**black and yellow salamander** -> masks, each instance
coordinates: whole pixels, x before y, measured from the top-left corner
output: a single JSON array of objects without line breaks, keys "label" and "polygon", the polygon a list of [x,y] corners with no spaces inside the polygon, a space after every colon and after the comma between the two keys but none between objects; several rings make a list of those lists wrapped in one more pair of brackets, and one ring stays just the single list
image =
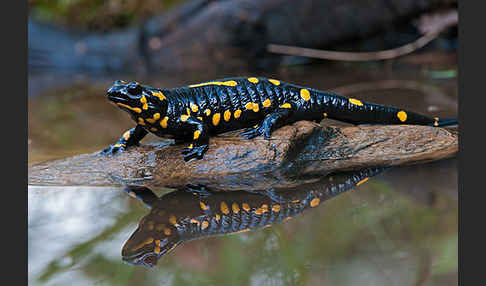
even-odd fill
[{"label": "black and yellow salamander", "polygon": [[138,226],[125,243],[122,250],[123,261],[132,265],[141,265],[147,267],[154,267],[159,259],[183,243],[202,238],[253,231],[286,221],[301,214],[306,211],[322,205],[326,201],[366,182],[372,177],[383,172],[386,168],[368,168],[363,170],[352,171],[329,175],[315,182],[291,188],[274,188],[258,191],[229,191],[213,190],[200,185],[187,186],[159,197],[146,187],[132,187],[128,186],[124,189],[129,195],[142,201],[146,206],[150,208],[150,212],[141,219]]},{"label": "black and yellow salamander", "polygon": [[282,126],[301,120],[321,121],[324,117],[354,124],[409,124],[439,126],[458,124],[456,119],[431,118],[403,109],[366,102],[332,93],[296,85],[273,79],[250,77],[237,77],[218,80],[190,85],[185,87],[166,89],[155,88],[135,82],[116,81],[107,91],[108,99],[122,109],[129,113],[138,125],[124,133],[118,141],[101,152],[105,154],[112,154],[138,144],[140,140],[150,132],[160,137],[174,138],[177,143],[187,141],[190,145],[182,151],[185,161],[195,158],[201,159],[208,148],[210,136],[229,131],[245,128],[252,128],[239,135],[248,139],[260,136],[269,139],[272,131]]}]

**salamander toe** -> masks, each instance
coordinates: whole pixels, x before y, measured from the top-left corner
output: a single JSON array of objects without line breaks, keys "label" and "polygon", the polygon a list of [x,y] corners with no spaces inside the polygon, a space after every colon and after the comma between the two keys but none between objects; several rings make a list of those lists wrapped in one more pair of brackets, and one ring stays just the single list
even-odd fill
[{"label": "salamander toe", "polygon": [[117,153],[118,153],[125,150],[126,149],[126,145],[124,144],[113,144],[111,145],[100,152],[100,154],[105,155],[111,155]]},{"label": "salamander toe", "polygon": [[184,148],[181,152],[184,156],[184,161],[187,162],[190,160],[195,158],[199,160],[203,158],[204,153],[208,150],[208,145],[200,145],[202,146],[198,146],[190,148]]}]

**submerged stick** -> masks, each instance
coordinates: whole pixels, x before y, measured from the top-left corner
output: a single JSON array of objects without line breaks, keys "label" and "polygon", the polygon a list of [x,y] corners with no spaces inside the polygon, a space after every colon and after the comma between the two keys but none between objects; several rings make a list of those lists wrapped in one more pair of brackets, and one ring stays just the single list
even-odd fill
[{"label": "submerged stick", "polygon": [[185,163],[180,152],[186,145],[172,145],[167,141],[142,145],[112,156],[102,156],[98,152],[36,164],[30,167],[28,173],[28,184],[43,185],[98,185],[121,184],[180,187],[189,184],[203,184],[207,186],[228,189],[261,189],[275,186],[289,187],[314,180],[310,178],[335,172],[353,170],[374,166],[391,166],[420,163],[448,158],[458,152],[458,130],[425,126],[405,125],[383,125],[340,127],[328,127],[306,121],[300,121],[291,125],[285,126],[275,131],[269,141],[259,137],[252,140],[247,140],[237,137],[235,132],[211,138],[209,150],[202,160],[193,160]]}]

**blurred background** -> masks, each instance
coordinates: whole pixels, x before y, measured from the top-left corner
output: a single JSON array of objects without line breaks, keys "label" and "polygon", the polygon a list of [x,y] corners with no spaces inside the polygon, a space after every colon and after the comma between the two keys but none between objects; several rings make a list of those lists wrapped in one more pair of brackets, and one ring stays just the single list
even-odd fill
[{"label": "blurred background", "polygon": [[[299,0],[104,0],[29,0],[28,45],[28,164],[100,150],[117,140],[123,131],[134,126],[126,114],[109,104],[105,97],[106,90],[114,80],[122,79],[167,88],[232,76],[265,76],[383,104],[398,106],[431,116],[457,117],[457,0]],[[148,210],[116,187],[29,187],[29,283],[35,285],[219,285],[229,284],[258,285],[457,285],[457,166],[455,158],[434,163],[393,169],[365,184],[287,222],[261,230],[229,236],[208,238],[185,244],[161,259],[156,267],[149,269],[122,264],[120,254],[122,245]],[[149,135],[143,142],[162,140]],[[159,189],[159,195],[171,190]]]}]

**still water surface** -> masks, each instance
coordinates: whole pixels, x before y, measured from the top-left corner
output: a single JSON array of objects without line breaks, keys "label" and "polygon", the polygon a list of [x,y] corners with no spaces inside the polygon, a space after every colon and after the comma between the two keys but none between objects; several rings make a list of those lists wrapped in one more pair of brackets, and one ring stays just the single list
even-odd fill
[{"label": "still water surface", "polygon": [[[328,285],[457,285],[458,218],[456,158],[433,163],[389,169],[333,198],[279,223],[242,233],[198,239],[183,243],[159,259],[157,265],[151,268],[122,263],[122,248],[135,231],[142,218],[152,212],[141,201],[129,195],[119,186],[28,186],[29,285]],[[131,79],[159,87],[181,85],[235,75],[192,75],[168,78],[132,78],[126,75],[111,78],[87,79],[45,89],[29,98],[29,164],[99,150],[116,140],[132,123],[125,113],[108,104],[103,93],[114,79]],[[399,106],[432,116],[456,117],[457,101],[456,78],[436,78],[431,71],[447,71],[456,67],[447,65],[428,65],[385,68],[381,66],[355,64],[324,69],[320,67],[288,68],[274,74],[262,75],[321,89],[333,89],[343,94],[378,103]],[[162,188],[152,190],[158,198],[176,190]],[[296,192],[305,193],[310,187],[302,185]],[[149,136],[144,142],[161,139]]]}]

